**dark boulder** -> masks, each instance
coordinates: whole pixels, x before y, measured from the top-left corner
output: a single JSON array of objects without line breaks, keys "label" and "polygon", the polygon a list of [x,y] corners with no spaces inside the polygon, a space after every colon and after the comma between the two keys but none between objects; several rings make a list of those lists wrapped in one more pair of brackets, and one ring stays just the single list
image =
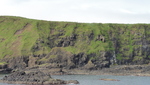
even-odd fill
[{"label": "dark boulder", "polygon": [[6,73],[12,73],[10,72],[14,69],[8,68],[8,64],[3,64],[1,65],[0,66],[0,73],[3,73],[1,74]]},{"label": "dark boulder", "polygon": [[0,73],[4,74],[7,73],[11,73],[13,69],[9,68],[5,68],[7,69],[0,69]]}]

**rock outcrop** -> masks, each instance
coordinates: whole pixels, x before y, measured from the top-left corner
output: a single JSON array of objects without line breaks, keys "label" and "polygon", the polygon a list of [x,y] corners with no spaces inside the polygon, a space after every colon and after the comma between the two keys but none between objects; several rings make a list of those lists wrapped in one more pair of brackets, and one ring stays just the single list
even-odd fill
[{"label": "rock outcrop", "polygon": [[7,76],[3,76],[5,77],[2,79],[1,78],[1,82],[8,83],[21,84],[25,84],[40,85],[54,85],[58,84],[56,85],[61,84],[68,84],[72,83],[74,84],[78,84],[80,83],[76,80],[72,80],[66,81],[58,79],[55,79],[51,78],[50,74],[46,74],[40,71],[26,73],[25,71],[18,71],[20,72],[15,72]]},{"label": "rock outcrop", "polygon": [[0,65],[0,73],[9,73],[14,69],[8,68],[8,64],[4,64],[6,63]]}]

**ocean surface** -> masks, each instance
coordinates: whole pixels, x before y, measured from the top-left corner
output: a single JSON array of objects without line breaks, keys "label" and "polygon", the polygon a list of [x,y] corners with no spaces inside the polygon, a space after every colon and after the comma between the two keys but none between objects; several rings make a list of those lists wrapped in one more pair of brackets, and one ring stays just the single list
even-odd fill
[{"label": "ocean surface", "polygon": [[[51,77],[54,77],[52,78],[67,80],[77,80],[81,83],[77,85],[150,85],[150,77],[134,76],[120,76],[104,75],[55,75]],[[99,79],[105,79],[103,78],[110,79],[116,79],[121,81],[104,81]],[[0,83],[0,85],[22,85],[20,84],[12,84]],[[4,74],[2,75],[1,73],[0,78],[1,79],[4,75]],[[67,84],[70,85],[74,85],[72,84]]]}]

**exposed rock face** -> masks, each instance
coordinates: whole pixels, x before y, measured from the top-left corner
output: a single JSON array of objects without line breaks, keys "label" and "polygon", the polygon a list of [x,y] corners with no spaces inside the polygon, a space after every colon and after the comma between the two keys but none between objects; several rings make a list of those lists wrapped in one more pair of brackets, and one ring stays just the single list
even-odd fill
[{"label": "exposed rock face", "polygon": [[0,69],[4,69],[8,68],[8,64],[2,64],[1,66],[0,64]]},{"label": "exposed rock face", "polygon": [[8,64],[2,64],[4,65],[0,65],[0,73],[9,73],[14,69],[8,68]]},{"label": "exposed rock face", "polygon": [[150,65],[119,65],[115,66],[110,67],[112,68],[103,69],[102,72],[108,74],[106,73],[113,75],[128,75],[143,76],[150,76]]},{"label": "exposed rock face", "polygon": [[2,82],[10,83],[21,84],[30,84],[35,85],[33,84],[38,85],[46,85],[61,84],[67,84],[71,83],[78,84],[79,82],[75,80],[66,81],[58,79],[56,79],[50,78],[52,77],[48,74],[46,74],[40,71],[27,73],[23,71],[18,71],[20,72],[15,72],[9,75],[4,77],[1,81]]},{"label": "exposed rock face", "polygon": [[29,57],[27,56],[20,56],[22,57],[18,57],[5,60],[10,63],[8,65],[9,68],[21,70],[27,68],[25,67],[29,67],[28,66]]},{"label": "exposed rock face", "polygon": [[5,68],[7,69],[0,69],[0,73],[3,73],[1,74],[6,73],[11,73],[13,69],[9,68]]}]

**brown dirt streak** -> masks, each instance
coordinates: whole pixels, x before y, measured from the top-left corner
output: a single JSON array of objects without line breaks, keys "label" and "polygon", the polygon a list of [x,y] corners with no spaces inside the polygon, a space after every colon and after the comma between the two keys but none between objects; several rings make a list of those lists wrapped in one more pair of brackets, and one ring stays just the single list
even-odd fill
[{"label": "brown dirt streak", "polygon": [[[18,40],[17,38],[16,41],[13,42],[11,48],[9,48],[13,51],[13,55],[10,55],[14,57],[16,56],[20,56],[18,54],[20,50],[19,49],[20,44],[21,46],[21,42],[22,36],[18,36]],[[32,27],[32,25],[28,23],[23,27],[23,28],[17,31],[16,31],[15,35],[18,35],[24,32],[25,31],[31,31]]]},{"label": "brown dirt streak", "polygon": [[10,49],[14,52],[13,53],[12,57],[19,56],[18,54],[19,50],[19,47],[21,43],[21,39],[22,37],[21,36],[19,37],[18,38],[14,43],[13,41],[12,45]]},{"label": "brown dirt streak", "polygon": [[32,25],[28,23],[21,29],[16,31],[15,34],[16,35],[18,35],[24,32],[25,30],[30,31],[31,31]]}]

